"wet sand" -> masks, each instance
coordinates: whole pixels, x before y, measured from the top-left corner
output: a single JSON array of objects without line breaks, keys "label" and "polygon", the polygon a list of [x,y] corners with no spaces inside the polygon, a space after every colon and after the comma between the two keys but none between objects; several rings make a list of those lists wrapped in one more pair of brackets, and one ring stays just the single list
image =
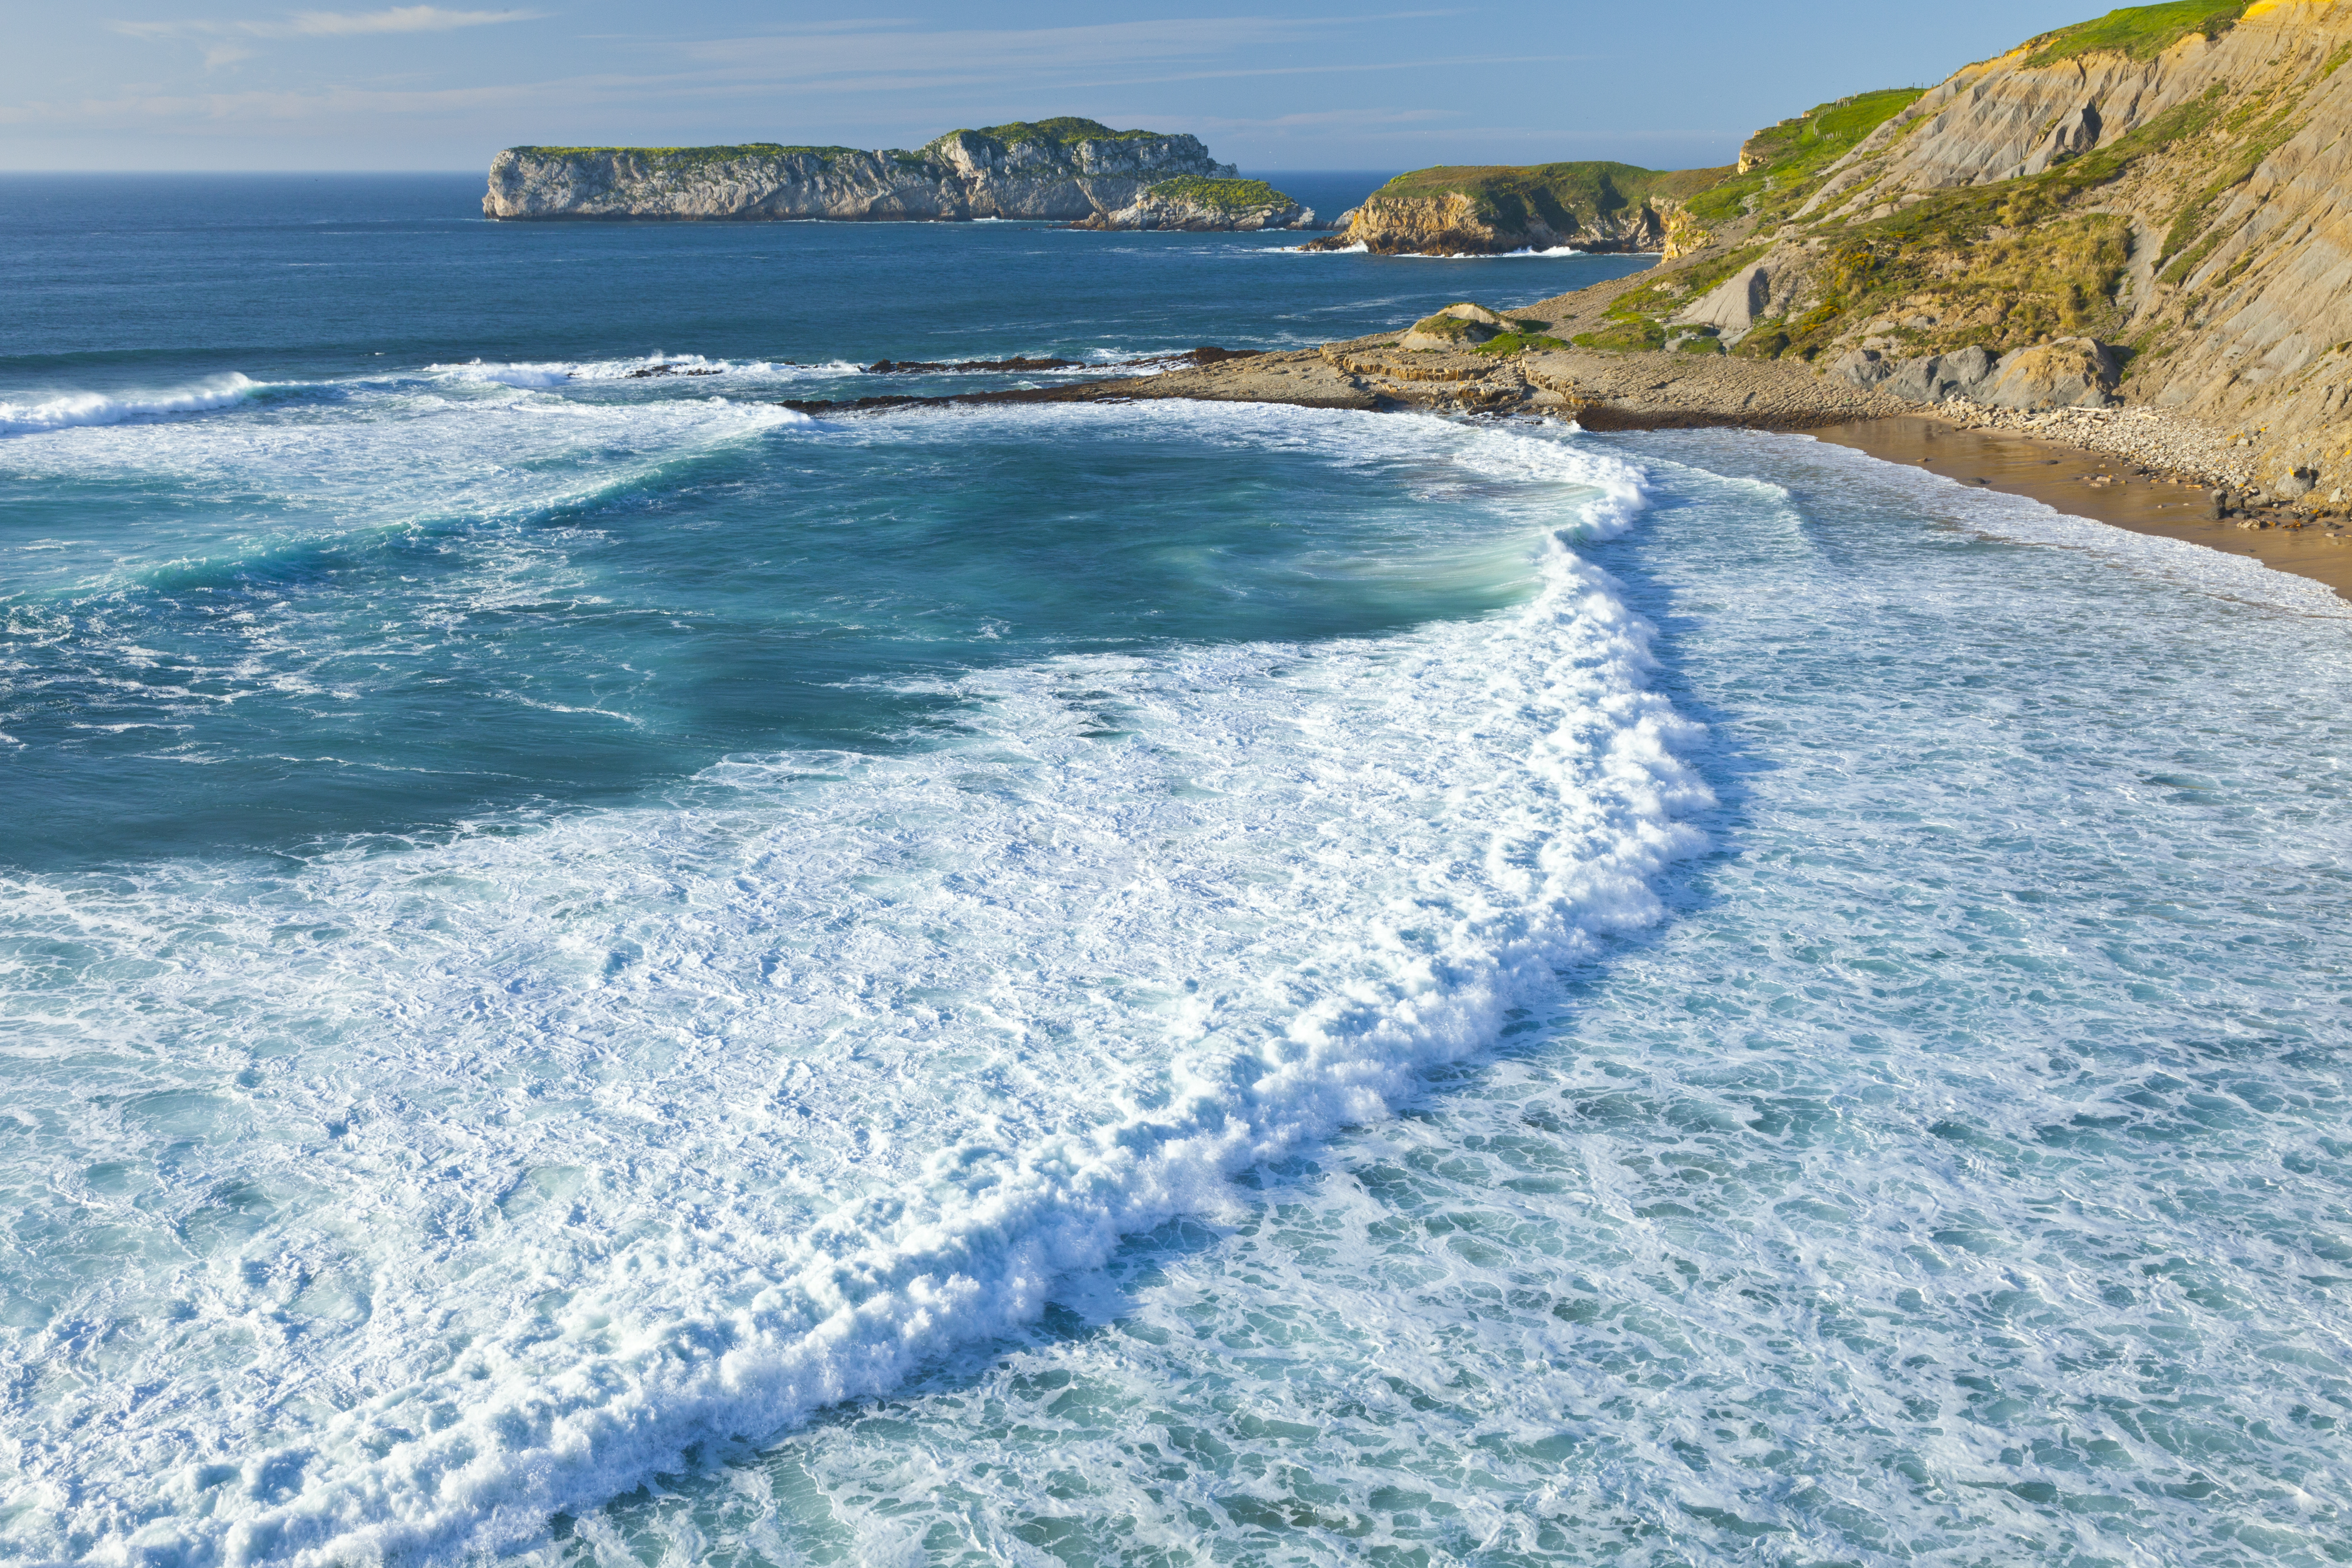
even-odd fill
[{"label": "wet sand", "polygon": [[2271,513],[2273,527],[2246,527],[2237,521],[2211,521],[2207,489],[2140,468],[2126,459],[2027,436],[1960,428],[1925,416],[1874,419],[1819,427],[1810,434],[1903,466],[1926,467],[1955,479],[2034,499],[2061,510],[2138,532],[2171,538],[2259,560],[2267,566],[2320,581],[2346,598],[2352,598],[2352,530],[2286,526],[2286,512]]}]

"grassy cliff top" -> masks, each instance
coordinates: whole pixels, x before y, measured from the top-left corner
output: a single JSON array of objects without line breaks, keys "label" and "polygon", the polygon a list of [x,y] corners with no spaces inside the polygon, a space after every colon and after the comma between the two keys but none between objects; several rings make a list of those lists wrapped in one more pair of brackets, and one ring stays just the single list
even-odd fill
[{"label": "grassy cliff top", "polygon": [[1620,163],[1590,160],[1525,166],[1439,166],[1400,174],[1372,194],[1367,204],[1388,198],[1461,194],[1473,200],[1482,216],[1508,226],[1521,227],[1531,212],[1557,228],[1564,228],[1563,216],[1583,221],[1633,206],[1654,195],[1681,200],[1723,178],[1727,169],[1656,171]]},{"label": "grassy cliff top", "polygon": [[2249,0],[2175,0],[2171,3],[2118,9],[2098,18],[2037,36],[2022,46],[2032,51],[2025,63],[2031,67],[2046,66],[2091,52],[2116,52],[2137,59],[2151,59],[2194,31],[2210,39],[2230,29],[2248,8]]},{"label": "grassy cliff top", "polygon": [[1885,121],[1920,98],[1925,89],[1906,88],[1874,90],[1820,105],[1756,133],[1741,148],[1747,173],[1731,173],[1689,202],[1694,216],[1726,221],[1750,210],[1768,221],[1793,212],[1818,186],[1827,169]]},{"label": "grassy cliff top", "polygon": [[625,153],[673,162],[722,162],[740,157],[812,154],[829,159],[856,150],[842,146],[786,145],[772,142],[699,146],[573,146],[522,145],[506,149],[516,153],[538,156],[561,157]]},{"label": "grassy cliff top", "polygon": [[[520,145],[507,150],[521,154],[546,157],[564,157],[625,153],[672,163],[718,163],[748,156],[814,155],[828,160],[860,150],[838,145],[800,145],[756,142],[707,146]],[[975,133],[1009,144],[1027,142],[1068,145],[1092,140],[1118,142],[1156,139],[1167,133],[1143,130],[1115,131],[1087,118],[1060,117],[1032,122],[1024,121],[983,128]],[[950,136],[963,132],[951,132],[926,144],[926,151]],[[900,158],[917,157],[918,153],[898,153]]]},{"label": "grassy cliff top", "polygon": [[1195,176],[1181,176],[1153,184],[1145,194],[1166,200],[1184,200],[1222,212],[1244,212],[1264,207],[1293,205],[1290,198],[1262,180],[1213,179]]},{"label": "grassy cliff top", "polygon": [[1057,117],[1036,121],[1019,121],[979,129],[976,133],[1010,144],[1047,142],[1066,145],[1084,141],[1129,141],[1159,138],[1168,133],[1139,129],[1117,131],[1092,120],[1077,117]]}]

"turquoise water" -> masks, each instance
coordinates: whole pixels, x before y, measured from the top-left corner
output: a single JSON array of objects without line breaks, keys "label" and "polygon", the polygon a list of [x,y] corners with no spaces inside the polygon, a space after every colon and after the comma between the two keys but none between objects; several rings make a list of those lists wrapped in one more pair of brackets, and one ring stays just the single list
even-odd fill
[{"label": "turquoise water", "polygon": [[[1019,226],[509,230],[466,222],[446,182],[242,186],[121,221],[26,184],[27,295],[0,401],[6,578],[0,917],[8,1246],[0,1261],[0,1552],[31,1562],[1166,1563],[2335,1563],[2347,1557],[2346,1067],[2347,617],[2315,586],[1787,437],[1660,435],[1228,405],[1012,407],[808,421],[772,400],[873,390],[863,359],[1267,345],[1391,325],[1459,295],[1517,304],[1628,263],[1617,258],[1440,263],[1282,254],[1277,237],[1076,236]],[[655,350],[719,375],[631,379]],[[144,327],[89,301],[137,295]]]}]

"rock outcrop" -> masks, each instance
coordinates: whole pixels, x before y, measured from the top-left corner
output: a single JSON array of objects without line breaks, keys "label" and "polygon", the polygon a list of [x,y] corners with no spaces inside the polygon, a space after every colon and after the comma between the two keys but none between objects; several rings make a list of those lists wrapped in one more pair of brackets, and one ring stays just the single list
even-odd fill
[{"label": "rock outcrop", "polygon": [[1094,215],[1077,221],[1076,227],[1112,230],[1255,231],[1271,229],[1313,229],[1320,227],[1315,213],[1262,181],[1184,176],[1158,183],[1143,190],[1133,202],[1115,212]]},{"label": "rock outcrop", "polygon": [[2071,339],[2016,350],[1998,357],[1979,344],[1950,353],[1918,356],[1897,363],[1874,350],[1853,350],[1832,366],[1832,374],[1860,389],[1881,391],[1914,403],[1935,404],[1958,399],[1990,407],[2031,411],[2112,405],[2116,366],[2109,350],[2091,339]]},{"label": "rock outcrop", "polygon": [[1862,94],[1797,116],[1752,138],[1738,170],[1677,197],[1712,242],[1613,301],[1609,324],[1577,340],[1611,349],[1662,347],[1680,327],[1712,328],[1735,356],[1799,358],[1885,391],[1949,398],[1955,357],[1982,347],[2000,367],[1962,395],[1990,407],[2039,408],[2143,405],[2178,414],[2234,443],[2249,472],[2286,477],[2273,491],[2318,508],[2352,490],[2352,0],[2219,0],[2125,9],[2037,37],[1926,89]]},{"label": "rock outcrop", "polygon": [[[499,220],[964,220],[991,217],[1082,221],[1133,209],[1149,190],[1171,181],[1233,182],[1238,175],[1192,136],[1110,129],[1090,120],[1060,119],[949,132],[914,152],[757,144],[687,148],[510,147],[493,158],[482,210]],[[1197,226],[1241,226],[1202,221]]]},{"label": "rock outcrop", "polygon": [[1407,351],[1433,350],[1450,351],[1473,348],[1504,335],[1537,332],[1548,323],[1534,320],[1516,320],[1466,300],[1454,303],[1415,323],[1400,340],[1397,346]]}]

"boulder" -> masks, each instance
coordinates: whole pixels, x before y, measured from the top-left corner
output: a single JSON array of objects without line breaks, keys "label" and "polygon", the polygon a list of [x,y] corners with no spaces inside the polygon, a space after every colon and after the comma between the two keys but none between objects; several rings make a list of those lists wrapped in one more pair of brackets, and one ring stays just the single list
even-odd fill
[{"label": "boulder", "polygon": [[2297,467],[2282,472],[2268,487],[2272,493],[2284,500],[2296,500],[2307,495],[2316,487],[2317,478],[2316,470],[2308,467]]},{"label": "boulder", "polygon": [[1980,346],[1972,346],[1949,355],[1926,356],[1905,362],[1884,384],[1884,390],[1911,401],[1925,404],[1939,403],[1953,397],[1972,398],[1992,374],[1996,362],[1990,351]]},{"label": "boulder", "polygon": [[2108,349],[2090,338],[2073,338],[2013,351],[2000,359],[1988,385],[1968,395],[1990,406],[2022,410],[2042,410],[2063,407],[2105,407],[2117,401],[2111,395],[2117,367]]},{"label": "boulder", "polygon": [[1849,353],[1831,367],[1832,375],[1866,391],[1879,385],[1895,374],[1895,366],[1877,351],[1858,349]]}]

